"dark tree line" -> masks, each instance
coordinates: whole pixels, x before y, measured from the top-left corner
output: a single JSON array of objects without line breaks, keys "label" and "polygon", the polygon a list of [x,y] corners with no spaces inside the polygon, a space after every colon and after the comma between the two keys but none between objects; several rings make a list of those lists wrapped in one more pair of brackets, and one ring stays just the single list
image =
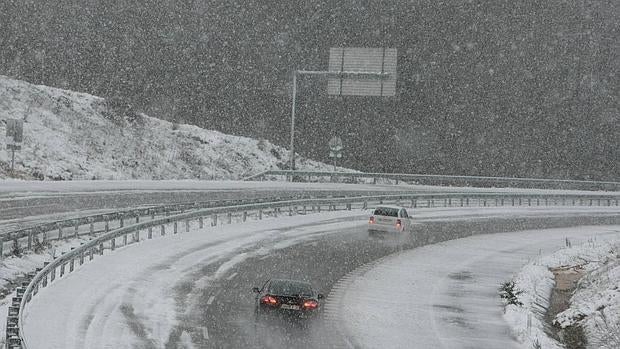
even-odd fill
[{"label": "dark tree line", "polygon": [[299,81],[298,150],[305,155],[327,161],[327,139],[336,134],[345,142],[345,165],[371,171],[544,177],[618,180],[620,151],[619,52],[620,3],[614,0],[542,1],[482,0],[461,1],[355,0],[332,1],[152,0],[7,0],[0,2],[0,73],[31,82],[73,89],[123,101],[136,110],[167,119],[231,133],[269,139],[287,146],[290,111],[291,73],[293,69],[325,69],[330,46],[394,47],[398,49],[398,96],[391,98],[327,96],[325,80],[304,77]]}]

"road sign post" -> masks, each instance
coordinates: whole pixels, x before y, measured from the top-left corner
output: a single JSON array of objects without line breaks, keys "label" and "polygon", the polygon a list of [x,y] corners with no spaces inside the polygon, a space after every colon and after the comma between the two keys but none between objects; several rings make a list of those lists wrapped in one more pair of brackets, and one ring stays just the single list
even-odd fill
[{"label": "road sign post", "polygon": [[330,149],[329,156],[333,160],[334,172],[336,172],[336,160],[342,158],[342,154],[343,144],[341,138],[336,136],[331,138],[328,144]]},{"label": "road sign post", "polygon": [[21,143],[23,139],[23,120],[11,119],[7,119],[6,124],[7,150],[11,150],[11,174],[14,175],[15,159],[15,150],[21,150]]},{"label": "road sign post", "polygon": [[[394,96],[396,89],[396,63],[397,53],[396,49],[384,48],[331,48],[330,53],[328,71],[317,71],[295,70],[293,76],[290,146],[290,170],[295,171],[295,122],[297,87],[297,75],[324,76],[328,77],[328,95],[384,96]],[[291,175],[291,182],[294,176]]]}]

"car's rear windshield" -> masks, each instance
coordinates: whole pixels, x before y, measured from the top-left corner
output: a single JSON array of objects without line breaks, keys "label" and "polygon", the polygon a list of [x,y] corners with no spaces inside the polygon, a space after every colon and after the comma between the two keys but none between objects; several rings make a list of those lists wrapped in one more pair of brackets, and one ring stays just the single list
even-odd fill
[{"label": "car's rear windshield", "polygon": [[279,280],[275,280],[270,283],[269,289],[269,293],[276,295],[312,295],[312,290],[310,285],[306,283],[293,281]]},{"label": "car's rear windshield", "polygon": [[377,207],[374,212],[374,215],[383,216],[385,216],[398,217],[398,213],[399,209],[397,208],[381,207]]}]

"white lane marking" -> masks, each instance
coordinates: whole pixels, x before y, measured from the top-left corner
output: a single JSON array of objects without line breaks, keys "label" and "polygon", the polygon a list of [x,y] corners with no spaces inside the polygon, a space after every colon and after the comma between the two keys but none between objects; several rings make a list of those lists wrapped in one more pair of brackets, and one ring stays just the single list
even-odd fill
[{"label": "white lane marking", "polygon": [[215,298],[215,296],[210,296],[207,302],[207,305],[211,305],[213,302]]},{"label": "white lane marking", "polygon": [[228,277],[227,276],[227,280],[229,280],[229,281],[233,279],[237,274],[237,272],[236,272],[232,274]]},{"label": "white lane marking", "polygon": [[202,327],[202,334],[204,339],[209,339],[208,329],[206,327]]}]

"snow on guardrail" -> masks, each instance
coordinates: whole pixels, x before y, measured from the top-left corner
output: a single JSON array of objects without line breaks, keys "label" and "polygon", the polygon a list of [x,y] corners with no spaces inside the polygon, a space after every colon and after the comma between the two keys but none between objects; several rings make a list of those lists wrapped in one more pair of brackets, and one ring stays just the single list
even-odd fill
[{"label": "snow on guardrail", "polygon": [[246,181],[262,180],[279,177],[292,178],[296,181],[315,181],[325,178],[339,178],[354,183],[361,179],[368,180],[376,184],[378,180],[389,180],[398,182],[413,182],[417,184],[459,186],[488,187],[508,187],[546,189],[596,190],[613,191],[620,191],[620,182],[606,181],[573,180],[534,178],[494,177],[474,176],[444,175],[412,174],[384,173],[344,172],[310,171],[269,170],[245,178]]}]

